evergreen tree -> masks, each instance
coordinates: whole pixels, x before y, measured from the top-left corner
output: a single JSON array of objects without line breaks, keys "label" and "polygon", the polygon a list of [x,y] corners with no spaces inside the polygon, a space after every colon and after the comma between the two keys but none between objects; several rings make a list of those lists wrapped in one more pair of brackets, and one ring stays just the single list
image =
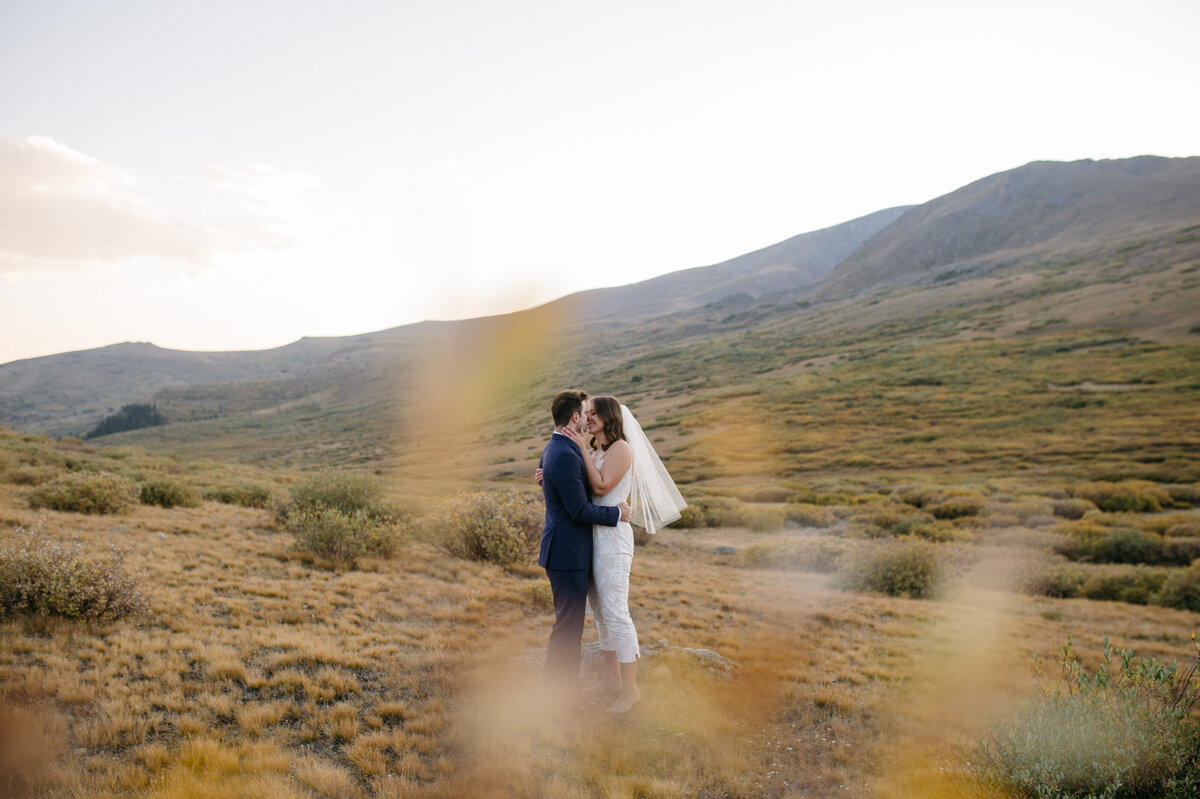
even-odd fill
[{"label": "evergreen tree", "polygon": [[90,439],[100,436],[141,428],[166,424],[166,420],[158,410],[156,404],[131,404],[123,406],[117,413],[108,416],[98,423],[96,427],[86,434],[85,438]]}]

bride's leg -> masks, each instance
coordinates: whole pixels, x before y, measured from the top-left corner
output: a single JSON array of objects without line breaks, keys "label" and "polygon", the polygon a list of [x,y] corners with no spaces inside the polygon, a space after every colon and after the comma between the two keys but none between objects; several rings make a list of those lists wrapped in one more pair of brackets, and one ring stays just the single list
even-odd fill
[{"label": "bride's leg", "polygon": [[639,653],[636,629],[628,609],[629,578],[632,561],[632,554],[615,554],[607,563],[607,573],[599,581],[599,597],[604,608],[604,614],[609,636],[612,641],[620,677],[621,695],[608,711],[618,713],[626,712],[641,698],[637,683],[637,672]]},{"label": "bride's leg", "polygon": [[617,653],[611,643],[611,633],[597,584],[598,575],[593,571],[593,580],[589,587],[588,602],[591,608],[598,635],[604,667],[604,673],[601,681],[588,688],[588,692],[597,693],[619,691],[622,686]]},{"label": "bride's leg", "polygon": [[627,663],[620,663],[619,667],[622,679],[622,688],[620,696],[606,711],[612,713],[626,713],[640,700],[641,696],[637,684],[638,660]]}]

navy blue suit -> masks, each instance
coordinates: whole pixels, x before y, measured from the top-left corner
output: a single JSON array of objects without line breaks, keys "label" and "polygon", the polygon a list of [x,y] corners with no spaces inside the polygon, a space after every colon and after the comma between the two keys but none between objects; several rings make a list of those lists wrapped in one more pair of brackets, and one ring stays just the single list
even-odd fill
[{"label": "navy blue suit", "polygon": [[556,616],[547,649],[546,671],[570,675],[578,674],[581,655],[581,642],[592,562],[592,525],[617,526],[621,513],[616,506],[604,507],[592,504],[583,456],[576,444],[565,436],[555,433],[545,447],[539,465],[543,470],[542,485],[546,508],[545,518],[540,545],[539,564],[545,569],[551,584]]}]

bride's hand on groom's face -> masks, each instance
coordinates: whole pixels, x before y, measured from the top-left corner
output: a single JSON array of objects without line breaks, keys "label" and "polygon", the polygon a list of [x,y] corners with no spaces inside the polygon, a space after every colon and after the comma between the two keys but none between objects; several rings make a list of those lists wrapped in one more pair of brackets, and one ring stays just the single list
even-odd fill
[{"label": "bride's hand on groom's face", "polygon": [[581,451],[586,451],[587,443],[587,439],[586,435],[572,428],[569,427],[565,429],[565,434],[580,447]]}]

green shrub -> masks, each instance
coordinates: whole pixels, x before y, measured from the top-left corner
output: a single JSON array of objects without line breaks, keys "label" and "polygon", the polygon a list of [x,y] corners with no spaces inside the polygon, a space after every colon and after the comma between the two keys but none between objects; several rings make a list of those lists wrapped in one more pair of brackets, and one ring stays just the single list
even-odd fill
[{"label": "green shrub", "polygon": [[537,553],[544,519],[544,507],[539,498],[514,491],[480,491],[460,494],[450,503],[438,543],[443,550],[454,556],[506,566],[528,561]]},{"label": "green shrub", "polygon": [[918,508],[922,508],[934,504],[941,499],[941,493],[935,489],[923,486],[910,488],[901,492],[900,499],[905,503]]},{"label": "green shrub", "polygon": [[865,526],[867,534],[877,538],[891,533],[904,516],[903,506],[893,505],[889,506],[869,505],[853,509],[849,516],[851,521]]},{"label": "green shrub", "polygon": [[930,510],[935,517],[941,519],[956,519],[964,517],[977,516],[983,510],[984,501],[981,497],[967,496],[958,496],[949,498],[932,506]]},{"label": "green shrub", "polygon": [[1131,651],[1116,651],[1119,665],[1114,665],[1113,652],[1105,635],[1102,664],[1092,675],[1075,658],[1069,638],[1060,655],[1061,681],[1051,689],[1043,689],[1012,718],[995,726],[975,747],[969,758],[973,779],[1005,795],[1051,799],[1121,799],[1143,797],[1178,799],[1200,795],[1200,721],[1189,711],[1200,702],[1200,686],[1196,678],[1197,657],[1183,670],[1175,663],[1135,657]]},{"label": "green shrub", "polygon": [[1097,519],[1083,519],[1072,521],[1062,522],[1053,527],[1052,532],[1084,541],[1101,538],[1109,533],[1112,528],[1102,523]]},{"label": "green shrub", "polygon": [[806,527],[825,528],[835,525],[837,520],[833,512],[826,506],[807,503],[792,502],[787,505],[784,510],[785,519]]},{"label": "green shrub", "polygon": [[1072,598],[1080,596],[1084,585],[1087,581],[1088,575],[1078,568],[1064,565],[1054,565],[1033,569],[1024,576],[1019,587],[1024,593],[1055,598]]},{"label": "green shrub", "polygon": [[699,517],[702,517],[706,527],[740,526],[745,504],[739,500],[729,497],[709,495],[698,495],[694,501],[689,500],[689,507],[694,507]]},{"label": "green shrub", "polygon": [[796,494],[795,490],[778,486],[767,486],[754,491],[750,497],[753,502],[760,503],[781,503],[787,501]]},{"label": "green shrub", "polygon": [[1125,528],[1115,530],[1100,538],[1089,543],[1085,550],[1092,559],[1100,562],[1121,563],[1156,563],[1162,559],[1163,545],[1162,539],[1132,528]]},{"label": "green shrub", "polygon": [[1017,516],[1023,523],[1037,517],[1050,517],[1054,516],[1055,502],[1042,499],[1020,499],[1005,505],[1006,512]]},{"label": "green shrub", "polygon": [[543,610],[553,610],[553,600],[551,588],[549,582],[542,580],[529,583],[522,587],[522,593],[526,600],[528,602],[536,608]]},{"label": "green shrub", "polygon": [[1175,506],[1189,506],[1193,507],[1200,506],[1200,489],[1193,485],[1181,484],[1174,484],[1161,487],[1167,492]]},{"label": "green shrub", "polygon": [[1100,481],[1069,486],[1067,491],[1073,496],[1089,500],[1102,510],[1112,512],[1124,511],[1135,512],[1159,512],[1163,506],[1172,504],[1171,495],[1165,490],[1147,481],[1128,480],[1119,482]]},{"label": "green shrub", "polygon": [[1168,577],[1159,593],[1153,598],[1153,603],[1161,606],[1200,612],[1200,563],[1194,563],[1191,567],[1176,572]]},{"label": "green shrub", "polygon": [[1200,537],[1180,537],[1165,539],[1162,546],[1162,563],[1178,566],[1187,566],[1200,557]]},{"label": "green shrub", "polygon": [[940,560],[936,545],[909,539],[902,542],[889,543],[865,552],[845,563],[837,573],[836,584],[842,589],[876,592],[892,596],[905,596],[913,598],[930,598],[936,596],[948,576],[948,571]]},{"label": "green shrub", "polygon": [[253,508],[269,508],[273,501],[273,495],[270,489],[260,485],[252,484],[239,484],[228,486],[222,486],[210,489],[203,494],[205,499],[219,502]]},{"label": "green shrub", "polygon": [[382,485],[374,477],[360,473],[332,471],[327,470],[291,489],[291,501],[278,509],[282,522],[293,512],[310,511],[323,508],[337,510],[349,516],[360,512],[378,520],[398,520],[400,513],[384,504]]},{"label": "green shrub", "polygon": [[1173,529],[1182,527],[1185,532],[1189,526],[1200,526],[1200,517],[1187,513],[1171,513],[1137,519],[1136,524],[1142,530],[1160,535],[1165,535]]},{"label": "green shrub", "polygon": [[199,499],[191,488],[167,479],[155,479],[143,483],[141,487],[140,496],[141,503],[147,505],[156,505],[167,509],[179,506],[186,507],[195,507],[199,505]]},{"label": "green shrub", "polygon": [[970,530],[956,527],[952,524],[944,520],[936,520],[929,514],[922,512],[908,514],[902,518],[891,531],[895,536],[913,536],[929,541],[941,543],[972,538],[973,534]]},{"label": "green shrub", "polygon": [[1070,520],[1078,520],[1083,518],[1085,514],[1096,509],[1095,504],[1088,500],[1075,498],[1074,499],[1069,498],[1053,501],[1053,515],[1062,518]]},{"label": "green shrub", "polygon": [[767,541],[756,542],[745,549],[743,553],[747,565],[754,568],[789,570],[806,572],[829,573],[834,572],[847,553],[856,551],[862,547],[863,542],[831,537],[788,537]]},{"label": "green shrub", "polygon": [[28,498],[31,507],[91,514],[118,513],[138,503],[142,492],[137,484],[118,475],[107,472],[78,472],[66,474],[35,489]]},{"label": "green shrub", "polygon": [[671,524],[672,527],[678,529],[685,529],[702,528],[707,526],[707,521],[703,512],[697,504],[690,500],[688,506],[680,511],[680,518]]},{"label": "green shrub", "polygon": [[893,526],[892,533],[899,536],[917,535],[923,537],[922,533],[924,529],[934,524],[935,520],[931,514],[923,512],[913,512],[905,515]]},{"label": "green shrub", "polygon": [[389,520],[382,520],[361,509],[347,512],[333,507],[316,506],[311,508],[293,510],[287,517],[288,528],[296,538],[293,549],[330,561],[339,566],[356,567],[359,559],[364,556],[389,557],[397,552],[404,540],[404,535],[397,524]]},{"label": "green shrub", "polygon": [[738,508],[724,516],[724,525],[746,527],[758,532],[770,532],[782,529],[785,521],[783,508],[770,506],[746,506]]},{"label": "green shrub", "polygon": [[27,464],[23,464],[6,470],[3,477],[6,482],[16,485],[35,486],[41,485],[57,476],[61,473],[59,469],[48,466],[39,466]]},{"label": "green shrub", "polygon": [[993,510],[987,513],[987,525],[993,528],[1003,528],[1020,526],[1021,520],[1018,515]]},{"label": "green shrub", "polygon": [[1090,574],[1080,590],[1081,597],[1093,600],[1118,601],[1142,605],[1148,604],[1162,588],[1167,576],[1166,572],[1160,569],[1153,569],[1142,566],[1107,569]]},{"label": "green shrub", "polygon": [[124,552],[111,547],[108,559],[98,561],[82,554],[78,543],[66,548],[53,542],[43,533],[40,521],[33,529],[16,528],[17,540],[0,547],[0,617],[19,615],[50,615],[99,621],[112,621],[146,610],[148,593],[138,578],[128,575],[124,568]]},{"label": "green shrub", "polygon": [[1200,537],[1200,521],[1175,524],[1165,530],[1164,535],[1170,538],[1179,538]]}]

